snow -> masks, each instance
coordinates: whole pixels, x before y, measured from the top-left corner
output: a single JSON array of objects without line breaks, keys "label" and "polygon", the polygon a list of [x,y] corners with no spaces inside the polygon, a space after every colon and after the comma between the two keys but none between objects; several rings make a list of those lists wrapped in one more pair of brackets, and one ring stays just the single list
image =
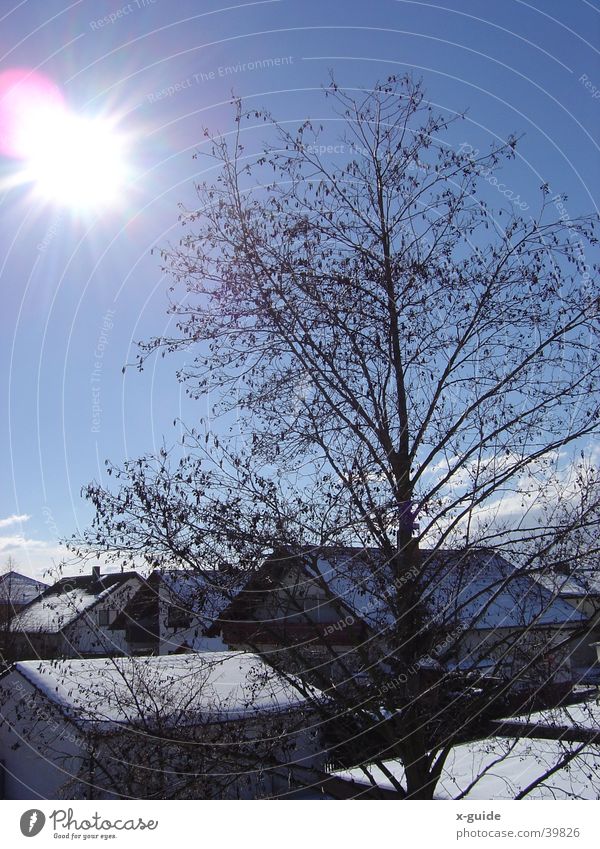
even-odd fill
[{"label": "snow", "polygon": [[[514,628],[533,623],[537,626],[571,624],[576,625],[586,620],[585,616],[562,599],[554,599],[551,593],[527,575],[514,576],[514,568],[498,554],[487,552],[471,553],[468,560],[456,552],[438,551],[433,557],[423,550],[425,561],[420,580],[423,586],[422,598],[432,619],[439,624],[461,624],[465,627],[481,629]],[[394,590],[394,573],[376,550],[357,550],[340,551],[317,559],[305,556],[309,573],[323,579],[331,591],[347,608],[374,628],[393,622],[389,599]]]},{"label": "snow", "polygon": [[553,600],[550,594],[525,576],[512,577],[492,563],[492,567],[476,573],[447,571],[441,578],[439,584],[425,595],[436,616],[473,625],[479,629],[521,628],[535,620],[536,626],[554,625],[568,623],[576,624],[585,620],[585,616],[563,600]]},{"label": "snow", "polygon": [[180,605],[184,610],[195,611],[202,614],[203,619],[211,621],[219,615],[230,603],[231,595],[228,591],[231,578],[225,573],[214,570],[207,570],[205,574],[173,570],[161,572],[161,579],[169,594],[171,601]]},{"label": "snow", "polygon": [[137,724],[159,721],[173,725],[246,717],[267,711],[278,711],[303,706],[304,700],[294,687],[279,676],[256,655],[242,652],[207,652],[173,656],[127,657],[53,661],[24,661],[16,664],[17,671],[76,721]]},{"label": "snow", "polygon": [[47,588],[47,584],[36,580],[24,575],[12,571],[0,576],[0,603],[9,603],[15,605],[29,603]]},{"label": "snow", "polygon": [[600,595],[600,580],[593,575],[582,573],[575,576],[569,576],[556,573],[552,575],[542,575],[536,576],[536,580],[552,593],[579,598]]},{"label": "snow", "polygon": [[[564,754],[582,744],[524,738],[516,740],[507,738],[494,737],[487,740],[457,746],[450,753],[435,792],[435,799],[455,799],[475,782],[463,798],[469,800],[491,800],[512,799],[561,760]],[[600,746],[590,744],[566,766],[547,778],[527,795],[526,799],[600,799],[600,780],[592,777],[600,775]],[[360,768],[333,773],[368,787],[368,779]],[[379,786],[394,789],[392,783],[378,767],[368,767],[369,771]],[[404,771],[400,761],[384,761],[384,765],[403,786]]]},{"label": "snow", "polygon": [[564,707],[548,709],[525,715],[511,717],[510,721],[515,722],[540,724],[548,726],[558,727],[580,728],[594,732],[600,732],[600,705],[597,701],[593,702],[588,702],[571,705]]},{"label": "snow", "polygon": [[63,591],[59,594],[45,595],[32,603],[11,620],[11,630],[30,633],[34,632],[57,633],[97,602],[109,595],[117,587],[111,586],[98,593],[90,592],[88,588],[74,588]]}]

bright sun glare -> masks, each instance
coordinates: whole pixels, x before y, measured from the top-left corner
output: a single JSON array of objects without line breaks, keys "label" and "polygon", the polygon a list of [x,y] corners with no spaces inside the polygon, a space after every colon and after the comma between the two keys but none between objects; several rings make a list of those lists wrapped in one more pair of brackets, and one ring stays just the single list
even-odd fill
[{"label": "bright sun glare", "polygon": [[0,152],[23,162],[13,181],[30,183],[37,198],[79,210],[96,209],[114,204],[120,199],[127,174],[123,139],[116,130],[113,123],[105,119],[78,116],[69,110],[58,87],[45,77],[31,71],[16,69],[0,74]]},{"label": "bright sun glare", "polygon": [[42,198],[78,208],[88,208],[108,205],[118,200],[125,174],[122,146],[119,138],[108,124],[99,120],[78,118],[67,113],[58,113],[44,120],[44,132],[33,136],[30,154],[26,160],[25,173],[34,185],[37,192]]}]

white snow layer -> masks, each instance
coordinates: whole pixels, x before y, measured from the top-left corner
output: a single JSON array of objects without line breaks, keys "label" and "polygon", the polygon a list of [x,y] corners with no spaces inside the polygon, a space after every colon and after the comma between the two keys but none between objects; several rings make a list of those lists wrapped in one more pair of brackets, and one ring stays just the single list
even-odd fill
[{"label": "white snow layer", "polygon": [[229,651],[188,654],[172,656],[129,657],[50,661],[24,661],[16,664],[16,669],[74,720],[85,720],[97,723],[124,723],[138,725],[149,723],[190,724],[200,721],[216,721],[302,706],[304,700],[297,690],[269,667],[255,654]]}]

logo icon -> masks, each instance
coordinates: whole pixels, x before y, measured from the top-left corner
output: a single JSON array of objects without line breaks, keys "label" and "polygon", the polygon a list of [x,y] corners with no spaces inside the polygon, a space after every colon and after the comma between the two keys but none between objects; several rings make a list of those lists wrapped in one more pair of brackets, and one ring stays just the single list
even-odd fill
[{"label": "logo icon", "polygon": [[23,835],[29,837],[37,836],[42,830],[45,824],[46,819],[44,814],[41,810],[35,809],[31,809],[22,814],[20,821],[20,828]]}]

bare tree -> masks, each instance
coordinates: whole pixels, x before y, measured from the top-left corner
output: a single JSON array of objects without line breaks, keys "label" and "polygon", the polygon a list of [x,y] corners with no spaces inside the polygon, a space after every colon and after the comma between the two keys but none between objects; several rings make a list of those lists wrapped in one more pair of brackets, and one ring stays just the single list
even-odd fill
[{"label": "bare tree", "polygon": [[[596,244],[592,218],[560,219],[546,185],[541,187],[538,213],[524,220],[510,208],[492,209],[482,180],[515,158],[516,138],[474,157],[471,146],[450,143],[458,121],[436,114],[413,79],[392,77],[372,90],[347,92],[333,83],[324,91],[344,129],[331,159],[324,127],[307,119],[295,132],[263,112],[244,113],[237,101],[233,131],[207,138],[202,150],[217,175],[212,183],[198,186],[198,209],[181,211],[186,233],[179,244],[160,253],[172,280],[177,333],[142,344],[138,367],[154,352],[192,351],[193,359],[178,374],[194,397],[210,399],[210,416],[185,432],[182,449],[107,467],[118,483],[114,491],[92,483],[84,492],[97,510],[92,527],[75,545],[102,549],[117,559],[144,556],[151,564],[171,559],[192,569],[233,563],[243,578],[269,550],[316,553],[324,546],[362,550],[347,578],[378,601],[370,622],[372,635],[342,662],[345,687],[332,686],[330,671],[296,650],[297,661],[331,697],[340,735],[365,742],[365,754],[399,757],[405,768],[398,790],[405,798],[431,798],[453,745],[475,736],[510,707],[511,685],[492,676],[472,683],[478,659],[468,669],[447,665],[471,626],[506,590],[520,596],[524,577],[547,569],[579,519],[541,522],[542,508],[554,503],[575,451],[587,450],[600,425],[598,397],[598,296],[591,279],[598,269],[585,254]],[[481,552],[503,552],[513,568],[482,589],[476,573]],[[512,676],[513,684],[558,650],[556,643],[534,642]],[[502,629],[493,629],[485,650],[495,670],[516,654]],[[257,155],[247,153],[242,143],[246,121],[262,124],[271,137]],[[545,602],[518,627],[521,644],[544,619]],[[430,586],[446,587],[451,604],[431,603]],[[386,683],[404,676],[403,686],[386,691]],[[470,598],[456,590],[473,585]]]},{"label": "bare tree", "polygon": [[13,574],[17,568],[17,564],[13,557],[9,554],[0,570],[0,671],[8,666],[13,657],[14,640],[10,627],[11,620],[15,613],[16,589]]}]

